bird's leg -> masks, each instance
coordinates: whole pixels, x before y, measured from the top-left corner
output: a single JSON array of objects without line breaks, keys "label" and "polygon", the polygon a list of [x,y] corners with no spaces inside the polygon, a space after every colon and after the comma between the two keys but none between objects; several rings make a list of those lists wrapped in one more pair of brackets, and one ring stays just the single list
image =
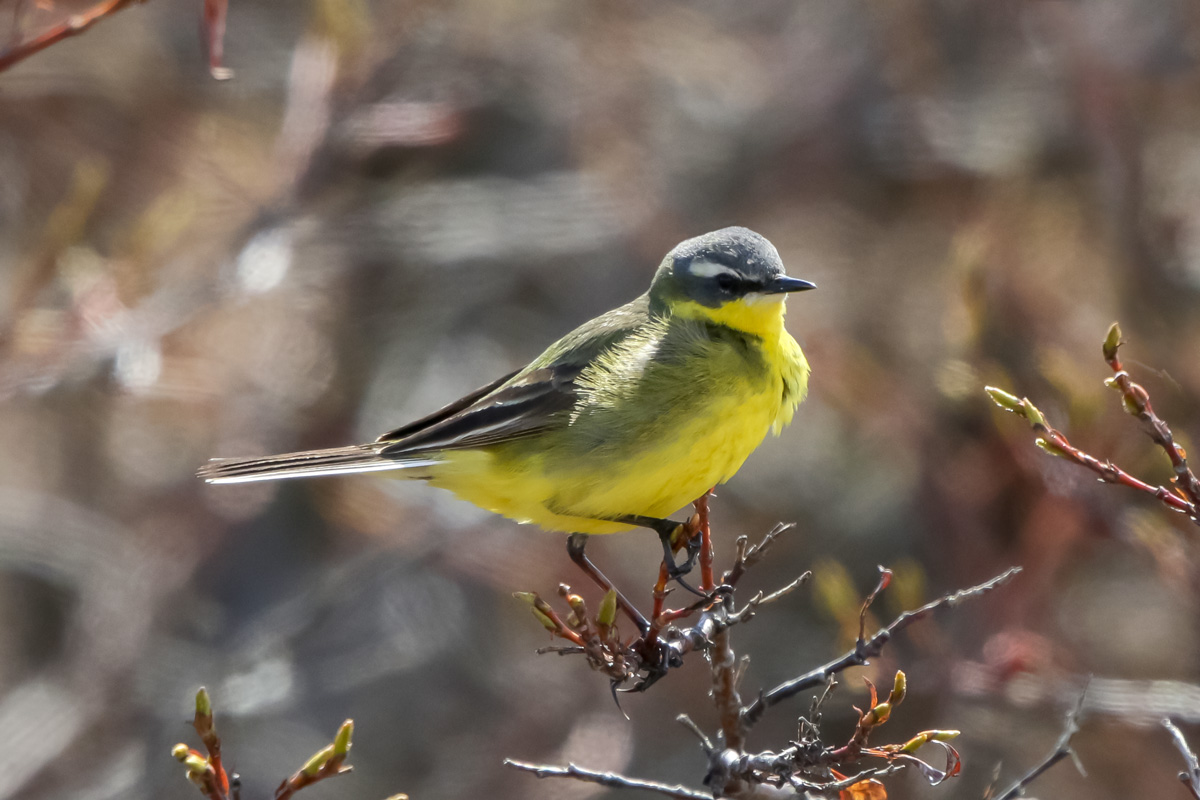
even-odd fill
[{"label": "bird's leg", "polygon": [[[682,576],[687,575],[695,565],[700,552],[701,545],[696,535],[699,529],[699,518],[694,516],[686,523],[678,523],[672,520],[636,515],[628,515],[612,518],[614,522],[648,528],[655,531],[659,536],[664,552],[664,564],[667,568],[668,577],[693,594],[702,597],[706,595],[682,580]],[[687,557],[683,564],[676,564],[673,552],[681,546],[686,548]]]},{"label": "bird's leg", "polygon": [[595,565],[586,555],[585,550],[588,535],[574,532],[567,537],[567,548],[570,559],[590,578],[606,592],[611,590],[615,593],[617,604],[638,628],[640,634],[644,636],[650,630],[650,624],[637,608],[633,606],[623,594]]}]

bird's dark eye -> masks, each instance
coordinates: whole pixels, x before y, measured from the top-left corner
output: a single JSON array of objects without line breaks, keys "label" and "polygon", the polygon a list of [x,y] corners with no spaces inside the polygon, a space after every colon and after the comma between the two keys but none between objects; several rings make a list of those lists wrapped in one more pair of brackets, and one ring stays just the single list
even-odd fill
[{"label": "bird's dark eye", "polygon": [[722,291],[729,292],[733,291],[738,286],[739,282],[737,278],[733,275],[728,273],[721,273],[716,278],[717,285]]}]

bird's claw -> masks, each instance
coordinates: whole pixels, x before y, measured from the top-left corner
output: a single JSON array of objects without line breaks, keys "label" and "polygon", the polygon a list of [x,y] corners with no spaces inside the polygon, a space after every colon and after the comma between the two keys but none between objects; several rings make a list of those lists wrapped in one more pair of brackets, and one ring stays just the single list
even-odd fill
[{"label": "bird's claw", "polygon": [[[694,515],[685,523],[679,524],[668,534],[663,537],[664,551],[664,562],[668,579],[677,583],[690,593],[699,597],[706,597],[704,593],[698,590],[681,578],[690,573],[697,563],[702,547],[702,542],[699,536],[699,515]],[[673,553],[680,548],[685,549],[686,557],[682,564],[676,564]]]}]

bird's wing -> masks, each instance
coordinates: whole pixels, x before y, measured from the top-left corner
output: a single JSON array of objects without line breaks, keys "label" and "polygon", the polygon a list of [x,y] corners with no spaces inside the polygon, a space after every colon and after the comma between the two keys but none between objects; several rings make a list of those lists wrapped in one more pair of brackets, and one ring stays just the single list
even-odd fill
[{"label": "bird's wing", "polygon": [[525,437],[561,423],[556,412],[569,410],[575,402],[574,380],[581,368],[563,364],[519,373],[477,399],[454,410],[434,413],[427,424],[415,423],[377,440],[383,447],[378,452],[381,457],[396,459],[434,451],[470,449]]},{"label": "bird's wing", "polygon": [[593,320],[559,340],[526,368],[480,389],[425,418],[385,434],[377,440],[378,454],[384,458],[399,459],[434,451],[470,449],[519,439],[569,424],[569,416],[579,396],[577,378],[601,354],[636,331],[648,318],[647,305],[644,297]]}]

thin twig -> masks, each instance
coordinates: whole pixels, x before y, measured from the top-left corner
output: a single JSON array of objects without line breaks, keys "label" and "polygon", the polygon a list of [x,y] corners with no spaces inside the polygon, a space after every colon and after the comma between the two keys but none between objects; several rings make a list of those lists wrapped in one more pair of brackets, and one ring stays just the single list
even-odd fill
[{"label": "thin twig", "polygon": [[1153,496],[1169,508],[1187,514],[1194,523],[1200,526],[1200,481],[1189,467],[1184,449],[1176,443],[1169,425],[1155,414],[1147,390],[1132,380],[1120,361],[1121,331],[1118,323],[1112,323],[1102,347],[1103,356],[1115,375],[1105,383],[1120,392],[1125,410],[1139,420],[1153,441],[1161,447],[1168,456],[1175,474],[1175,492],[1164,486],[1155,486],[1136,478],[1107,460],[1103,461],[1072,445],[1063,433],[1050,425],[1041,411],[1027,398],[1021,398],[994,387],[985,387],[986,394],[1000,407],[1026,419],[1037,434],[1036,444],[1048,453],[1071,461],[1096,473],[1102,481],[1126,486]]},{"label": "thin twig", "polygon": [[875,778],[885,777],[901,771],[907,766],[903,763],[893,762],[881,767],[867,769],[855,775],[834,782],[819,784],[801,780],[791,781],[794,787],[806,789],[810,789],[827,793],[843,790],[863,781]]},{"label": "thin twig", "polygon": [[731,625],[747,620],[753,616],[756,609],[761,606],[774,602],[788,595],[811,577],[811,571],[806,571],[795,579],[784,586],[768,594],[759,591],[747,601],[743,607],[728,615],[728,620]]},{"label": "thin twig", "polygon": [[796,527],[794,523],[777,523],[764,537],[762,541],[756,545],[748,546],[748,538],[744,536],[739,537],[736,543],[736,556],[734,566],[723,575],[722,582],[727,585],[735,586],[747,569],[759,561],[766,551],[781,534]]},{"label": "thin twig", "polygon": [[1021,571],[1021,567],[1012,567],[1004,573],[978,585],[946,595],[915,610],[902,613],[894,621],[867,640],[859,639],[853,650],[830,662],[794,679],[781,684],[761,695],[741,712],[743,723],[748,728],[757,722],[768,708],[798,693],[825,683],[829,677],[850,667],[867,665],[870,659],[878,656],[894,634],[923,618],[943,608],[951,608],[964,601],[985,593],[1007,582]]},{"label": "thin twig", "polygon": [[101,19],[135,3],[145,2],[143,0],[105,0],[80,13],[71,15],[60,23],[47,29],[33,38],[22,41],[0,51],[0,72],[46,48],[67,38],[81,34]]},{"label": "thin twig", "polygon": [[1064,434],[1047,424],[1034,424],[1034,431],[1051,446],[1061,452],[1051,452],[1067,459],[1096,473],[1102,481],[1126,486],[1153,496],[1173,510],[1183,512],[1195,520],[1197,515],[1197,507],[1186,499],[1164,487],[1151,485],[1133,476],[1108,460],[1103,461],[1080,449],[1071,444]]},{"label": "thin twig", "polygon": [[1172,464],[1176,485],[1190,503],[1194,512],[1200,505],[1200,481],[1189,467],[1184,450],[1174,440],[1172,432],[1167,423],[1155,414],[1147,391],[1142,386],[1133,382],[1120,361],[1119,350],[1121,343],[1121,332],[1119,326],[1114,323],[1105,342],[1103,350],[1105,359],[1114,373],[1113,381],[1122,394],[1128,411],[1138,418],[1149,435],[1164,451]]},{"label": "thin twig", "polygon": [[655,792],[684,800],[713,800],[713,793],[688,788],[680,785],[672,785],[632,778],[609,772],[595,771],[569,764],[565,767],[533,764],[506,759],[503,764],[519,770],[533,773],[537,778],[560,777],[595,783],[613,788],[640,789]]},{"label": "thin twig", "polygon": [[699,564],[701,571],[701,591],[707,593],[712,592],[716,587],[713,572],[714,553],[711,535],[708,500],[712,493],[711,488],[694,502],[701,539],[701,548],[699,556]]},{"label": "thin twig", "polygon": [[726,747],[741,752],[745,743],[746,728],[742,720],[742,703],[737,688],[738,665],[736,655],[730,642],[730,632],[728,627],[723,627],[713,636],[710,654],[712,665],[713,682],[712,697],[719,716],[722,736]]},{"label": "thin twig", "polygon": [[1179,778],[1185,785],[1196,800],[1200,800],[1200,761],[1190,747],[1181,730],[1169,719],[1163,719],[1161,723],[1167,730],[1171,736],[1174,744],[1183,756],[1187,765],[1187,770],[1179,773]]},{"label": "thin twig", "polygon": [[1038,764],[1027,772],[1006,790],[992,800],[1012,800],[1023,795],[1026,787],[1057,763],[1069,757],[1074,761],[1082,775],[1083,770],[1074,751],[1071,747],[1071,740],[1079,730],[1079,719],[1087,693],[1086,683],[1074,708],[1067,716],[1065,728],[1056,743],[1054,750]]},{"label": "thin twig", "polygon": [[715,748],[712,742],[700,727],[686,714],[681,714],[676,717],[676,721],[693,733],[698,739],[706,754],[711,755]]}]

